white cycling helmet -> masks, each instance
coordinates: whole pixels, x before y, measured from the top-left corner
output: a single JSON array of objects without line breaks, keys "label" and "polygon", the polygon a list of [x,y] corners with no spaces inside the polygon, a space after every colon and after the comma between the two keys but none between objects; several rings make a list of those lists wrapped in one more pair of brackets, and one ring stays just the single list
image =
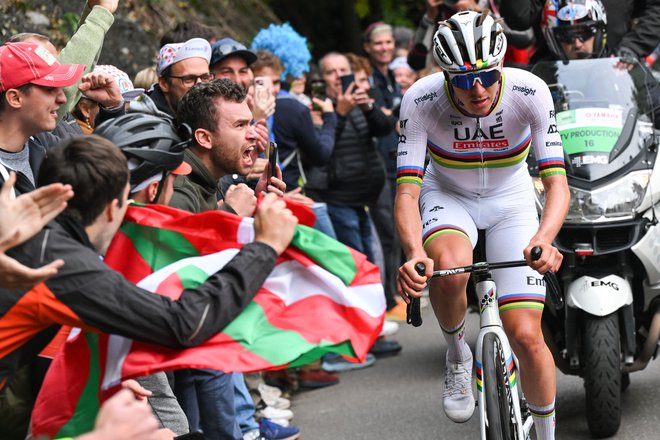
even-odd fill
[{"label": "white cycling helmet", "polygon": [[486,8],[482,13],[467,11],[456,13],[447,20],[439,23],[439,27],[433,38],[433,55],[437,63],[446,71],[450,73],[466,73],[472,71],[487,69],[499,64],[506,52],[507,44],[502,26],[493,19]]}]

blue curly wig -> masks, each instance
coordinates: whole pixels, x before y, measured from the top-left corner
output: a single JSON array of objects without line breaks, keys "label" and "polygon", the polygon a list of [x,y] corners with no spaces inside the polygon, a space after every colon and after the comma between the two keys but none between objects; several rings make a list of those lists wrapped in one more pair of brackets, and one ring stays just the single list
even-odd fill
[{"label": "blue curly wig", "polygon": [[281,25],[271,24],[266,28],[259,31],[252,42],[251,49],[256,51],[262,49],[270,51],[278,57],[282,62],[285,69],[281,76],[281,80],[285,81],[287,77],[298,78],[303,74],[309,72],[309,64],[312,58],[311,54],[307,46],[307,39],[303,37],[292,28],[288,22]]}]

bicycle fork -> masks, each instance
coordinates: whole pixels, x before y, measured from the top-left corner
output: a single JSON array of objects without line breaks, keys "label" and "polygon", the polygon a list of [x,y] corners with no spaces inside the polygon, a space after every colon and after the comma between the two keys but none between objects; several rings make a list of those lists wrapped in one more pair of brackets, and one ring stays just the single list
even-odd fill
[{"label": "bicycle fork", "polygon": [[475,355],[476,367],[476,378],[478,393],[478,405],[480,421],[480,439],[486,440],[487,409],[484,389],[497,384],[484,383],[483,364],[483,343],[485,335],[492,332],[496,334],[500,342],[503,354],[502,358],[508,373],[506,377],[506,389],[509,406],[514,409],[511,417],[516,419],[511,421],[516,427],[516,439],[526,439],[531,427],[532,423],[531,416],[522,424],[519,394],[517,368],[517,361],[513,355],[508,339],[503,329],[498,306],[496,285],[489,275],[485,275],[483,279],[479,279],[475,289],[480,311],[480,330],[478,336]]}]

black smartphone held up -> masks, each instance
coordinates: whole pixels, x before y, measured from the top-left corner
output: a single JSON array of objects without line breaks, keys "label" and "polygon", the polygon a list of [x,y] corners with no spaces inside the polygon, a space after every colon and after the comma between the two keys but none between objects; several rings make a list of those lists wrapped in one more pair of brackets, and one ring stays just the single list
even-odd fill
[{"label": "black smartphone held up", "polygon": [[[327,97],[325,92],[326,90],[326,86],[325,81],[318,80],[311,83],[310,88],[310,94],[312,98],[317,98],[324,101]],[[314,111],[321,111],[321,107],[314,103],[312,105]]]},{"label": "black smartphone held up", "polygon": [[341,86],[342,84],[342,93],[345,93],[351,83],[355,82],[355,78],[354,74],[350,74],[346,75],[340,76]]},{"label": "black smartphone held up", "polygon": [[268,172],[268,182],[270,185],[270,178],[277,175],[277,144],[274,142],[270,142],[267,154],[269,171]]}]

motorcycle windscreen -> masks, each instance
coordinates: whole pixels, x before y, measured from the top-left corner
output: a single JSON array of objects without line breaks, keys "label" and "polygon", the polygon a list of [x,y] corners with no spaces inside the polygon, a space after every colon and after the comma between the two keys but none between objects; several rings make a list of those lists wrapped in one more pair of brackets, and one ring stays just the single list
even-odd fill
[{"label": "motorcycle windscreen", "polygon": [[565,64],[561,62],[542,62],[533,67],[532,72],[544,80],[548,85],[554,102],[557,127],[561,135],[564,151],[567,175],[592,182],[618,172],[630,165],[644,150],[640,137],[638,120],[650,130],[650,96],[647,87],[647,72],[640,68],[629,71],[615,68],[617,58],[603,58],[590,60],[573,60]]}]

